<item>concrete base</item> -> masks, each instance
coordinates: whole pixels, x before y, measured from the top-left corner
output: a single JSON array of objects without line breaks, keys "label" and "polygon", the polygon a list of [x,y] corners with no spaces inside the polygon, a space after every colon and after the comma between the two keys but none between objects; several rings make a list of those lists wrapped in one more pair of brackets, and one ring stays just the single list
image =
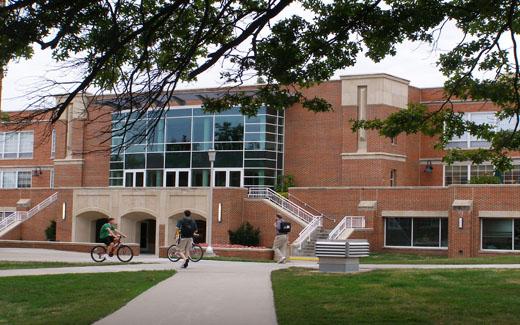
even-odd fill
[{"label": "concrete base", "polygon": [[319,268],[320,272],[338,272],[342,273],[357,272],[359,271],[359,258],[332,257],[319,257],[319,262],[318,260]]}]

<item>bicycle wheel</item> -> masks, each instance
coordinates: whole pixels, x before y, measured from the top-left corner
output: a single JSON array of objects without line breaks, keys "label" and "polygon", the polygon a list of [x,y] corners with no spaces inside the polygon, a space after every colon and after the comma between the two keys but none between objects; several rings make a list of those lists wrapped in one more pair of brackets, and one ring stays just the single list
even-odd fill
[{"label": "bicycle wheel", "polygon": [[129,262],[131,261],[133,257],[133,253],[132,249],[128,246],[124,245],[120,245],[117,250],[117,258],[122,262]]},{"label": "bicycle wheel", "polygon": [[177,255],[177,247],[174,243],[174,245],[172,245],[168,248],[167,255],[168,259],[172,262],[176,262],[180,260],[180,256]]},{"label": "bicycle wheel", "polygon": [[106,260],[106,247],[101,245],[99,245],[94,247],[93,247],[91,251],[91,258],[96,262],[102,262]]},{"label": "bicycle wheel", "polygon": [[196,262],[200,261],[203,257],[204,252],[201,246],[196,244],[194,244],[190,250],[190,260],[194,262]]}]

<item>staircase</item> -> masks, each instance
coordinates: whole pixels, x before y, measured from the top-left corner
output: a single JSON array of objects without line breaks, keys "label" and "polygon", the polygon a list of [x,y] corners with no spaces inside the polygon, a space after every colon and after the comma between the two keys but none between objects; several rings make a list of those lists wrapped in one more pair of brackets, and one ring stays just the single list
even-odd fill
[{"label": "staircase", "polygon": [[58,193],[56,192],[28,211],[17,211],[4,218],[0,220],[0,238],[19,225],[33,217],[33,216],[47,207],[56,201],[58,197]]},{"label": "staircase", "polygon": [[265,199],[277,206],[280,209],[290,216],[297,222],[301,224],[304,228],[299,234],[296,240],[291,244],[293,247],[293,254],[312,256],[314,255],[314,245],[319,236],[327,236],[329,232],[325,232],[322,228],[322,222],[323,214],[312,213],[295,203],[267,187],[254,187],[249,189],[248,198],[256,198]]},{"label": "staircase", "polygon": [[355,229],[365,228],[365,217],[361,216],[345,216],[336,226],[329,234],[327,240],[344,240],[348,239]]}]

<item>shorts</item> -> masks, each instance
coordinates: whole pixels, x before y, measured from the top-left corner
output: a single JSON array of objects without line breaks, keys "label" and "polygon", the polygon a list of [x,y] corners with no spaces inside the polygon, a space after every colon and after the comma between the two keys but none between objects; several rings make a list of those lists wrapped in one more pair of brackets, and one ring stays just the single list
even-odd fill
[{"label": "shorts", "polygon": [[102,241],[102,242],[108,246],[114,241],[114,237],[113,236],[109,236],[100,240]]},{"label": "shorts", "polygon": [[193,238],[181,238],[181,239],[178,245],[178,249],[179,253],[184,253],[187,257],[191,249],[193,242]]}]

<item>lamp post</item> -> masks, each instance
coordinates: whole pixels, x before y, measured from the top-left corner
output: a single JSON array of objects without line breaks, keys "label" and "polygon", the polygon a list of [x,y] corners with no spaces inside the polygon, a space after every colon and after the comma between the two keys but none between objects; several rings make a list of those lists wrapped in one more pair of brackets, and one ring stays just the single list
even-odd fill
[{"label": "lamp post", "polygon": [[210,180],[209,203],[209,208],[208,229],[208,233],[206,237],[207,244],[206,253],[207,256],[214,256],[214,252],[212,246],[212,236],[213,214],[213,198],[214,176],[213,178],[214,163],[216,156],[216,152],[213,148],[208,151],[208,156],[210,163],[210,174],[209,178]]}]

